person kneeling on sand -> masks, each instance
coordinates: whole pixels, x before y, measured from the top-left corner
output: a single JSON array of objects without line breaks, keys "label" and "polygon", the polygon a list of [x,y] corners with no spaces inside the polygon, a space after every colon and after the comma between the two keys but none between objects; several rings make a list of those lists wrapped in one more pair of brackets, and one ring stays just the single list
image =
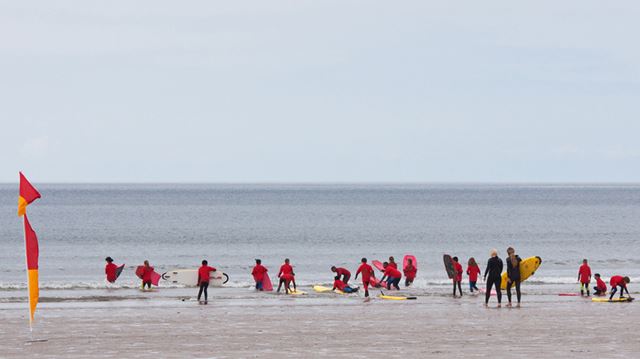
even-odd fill
[{"label": "person kneeling on sand", "polygon": [[351,293],[355,292],[359,289],[357,288],[353,288],[348,285],[341,280],[340,281],[340,276],[336,276],[334,279],[333,290],[339,290],[345,293]]},{"label": "person kneeling on sand", "polygon": [[605,295],[607,290],[607,287],[605,282],[601,279],[601,275],[597,272],[594,276],[594,277],[596,281],[596,285],[594,288],[594,295],[601,296]]},{"label": "person kneeling on sand", "polygon": [[623,294],[626,291],[629,298],[631,299],[627,286],[630,282],[630,278],[627,276],[623,277],[618,275],[611,277],[610,282],[611,288],[611,292],[609,300],[613,299],[613,297],[617,291],[619,286],[620,288],[620,299],[624,298]]}]

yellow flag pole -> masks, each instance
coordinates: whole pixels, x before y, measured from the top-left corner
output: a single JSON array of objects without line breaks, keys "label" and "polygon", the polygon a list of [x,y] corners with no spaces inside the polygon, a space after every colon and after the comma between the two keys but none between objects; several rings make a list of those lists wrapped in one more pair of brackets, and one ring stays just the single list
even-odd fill
[{"label": "yellow flag pole", "polygon": [[31,301],[32,299],[30,293],[31,293],[30,288],[29,272],[27,254],[28,249],[27,246],[26,220],[25,215],[22,216],[23,220],[24,243],[25,245],[25,264],[27,279],[27,284],[28,306],[28,313],[29,325],[31,336],[33,331],[31,315]]}]

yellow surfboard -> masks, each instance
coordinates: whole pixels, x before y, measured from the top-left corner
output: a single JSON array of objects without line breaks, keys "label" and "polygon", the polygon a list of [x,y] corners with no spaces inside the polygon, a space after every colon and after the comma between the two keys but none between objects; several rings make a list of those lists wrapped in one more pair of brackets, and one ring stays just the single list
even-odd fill
[{"label": "yellow surfboard", "polygon": [[634,299],[632,298],[627,297],[619,298],[620,297],[612,298],[610,301],[608,298],[604,297],[598,297],[600,298],[595,297],[591,299],[594,302],[630,302]]},{"label": "yellow surfboard", "polygon": [[316,286],[313,286],[314,291],[318,293],[324,293],[331,292],[333,288],[319,285],[314,285]]},{"label": "yellow surfboard", "polygon": [[[527,279],[532,276],[541,264],[542,260],[539,256],[530,257],[525,259],[520,262],[520,271],[521,283]],[[501,289],[506,289],[507,283],[507,274],[505,271],[502,275]]]},{"label": "yellow surfboard", "polygon": [[291,291],[287,294],[292,295],[306,295],[307,293],[303,291],[299,290],[294,290],[296,291]]},{"label": "yellow surfboard", "polygon": [[398,296],[391,296],[383,294],[380,294],[378,297],[382,299],[391,300],[414,300],[418,298],[416,297]]}]

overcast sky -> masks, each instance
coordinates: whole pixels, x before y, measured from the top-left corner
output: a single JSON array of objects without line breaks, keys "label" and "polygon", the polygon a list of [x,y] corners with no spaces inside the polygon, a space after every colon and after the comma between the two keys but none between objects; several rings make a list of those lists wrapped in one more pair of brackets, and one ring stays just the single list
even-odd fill
[{"label": "overcast sky", "polygon": [[640,181],[640,2],[636,1],[346,1],[1,1],[0,11],[0,182],[15,182],[20,169],[34,182],[309,182],[578,181]]}]

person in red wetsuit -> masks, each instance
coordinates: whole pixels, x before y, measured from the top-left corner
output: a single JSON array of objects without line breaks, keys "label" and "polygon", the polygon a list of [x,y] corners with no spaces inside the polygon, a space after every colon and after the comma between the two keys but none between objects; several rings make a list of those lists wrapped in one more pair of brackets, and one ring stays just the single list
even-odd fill
[{"label": "person in red wetsuit", "polygon": [[110,257],[106,257],[105,260],[107,263],[105,267],[106,280],[110,283],[114,283],[116,281],[117,277],[117,265],[113,263],[113,259]]},{"label": "person in red wetsuit", "polygon": [[341,281],[347,284],[350,278],[351,274],[347,269],[340,267],[338,267],[332,266],[331,269],[332,272],[336,273],[337,277],[342,277]]},{"label": "person in red wetsuit", "polygon": [[611,300],[618,289],[619,286],[620,288],[620,298],[624,298],[623,294],[624,294],[625,290],[630,299],[631,298],[626,284],[630,283],[630,278],[627,276],[623,277],[619,275],[615,275],[617,276],[612,276],[610,280],[611,292],[609,300]]},{"label": "person in red wetsuit", "polygon": [[584,295],[584,291],[586,290],[586,295],[588,296],[590,295],[589,291],[589,287],[591,276],[591,270],[588,264],[588,260],[583,258],[582,264],[579,269],[578,274],[578,281],[581,285],[580,290],[581,295]]},{"label": "person in red wetsuit", "polygon": [[479,292],[479,290],[476,284],[477,282],[478,276],[481,275],[481,271],[477,263],[473,257],[471,257],[468,261],[468,265],[467,270],[466,272],[469,277],[469,281],[470,291],[473,294],[474,290]]},{"label": "person in red wetsuit", "polygon": [[606,294],[607,288],[606,283],[601,279],[601,275],[599,273],[595,273],[594,277],[596,281],[596,285],[594,288],[594,295],[602,296]]},{"label": "person in red wetsuit", "polygon": [[353,293],[357,291],[358,290],[357,286],[356,288],[351,287],[341,280],[339,275],[338,275],[334,277],[333,291],[334,290],[339,290],[345,293]]},{"label": "person in red wetsuit", "polygon": [[456,286],[459,290],[460,294],[461,297],[462,295],[461,284],[462,279],[463,269],[462,265],[458,262],[458,257],[453,257],[452,260],[453,260],[453,264],[455,275],[453,281],[453,296],[456,297]]},{"label": "person in red wetsuit", "polygon": [[398,266],[393,256],[390,256],[388,260],[388,265],[396,269],[398,269]]},{"label": "person in red wetsuit", "polygon": [[392,266],[387,262],[384,262],[383,265],[384,270],[383,275],[381,282],[386,278],[387,282],[387,289],[390,290],[392,285],[396,290],[399,290],[399,283],[401,279],[402,275],[397,269]]},{"label": "person in red wetsuit", "polygon": [[416,276],[417,272],[417,268],[415,267],[412,259],[408,259],[407,261],[407,265],[403,270],[405,277],[405,285],[406,287],[410,286],[413,282]]},{"label": "person in red wetsuit", "polygon": [[261,260],[259,259],[255,260],[256,264],[252,271],[252,275],[254,279],[255,283],[255,286],[256,290],[263,291],[263,283],[264,277],[268,271],[268,269],[261,264]]},{"label": "person in red wetsuit", "polygon": [[361,258],[361,264],[357,270],[355,277],[356,280],[359,274],[362,274],[362,281],[365,292],[365,297],[367,301],[369,297],[369,293],[368,289],[371,279],[375,279],[375,274],[372,267],[367,263],[367,258]]},{"label": "person in red wetsuit", "polygon": [[203,303],[200,300],[203,293],[205,299],[203,304],[207,305],[208,293],[207,289],[208,289],[210,278],[210,273],[216,271],[216,268],[208,266],[208,260],[203,260],[201,266],[198,270],[198,280],[199,290],[197,299],[199,303]]},{"label": "person in red wetsuit", "polygon": [[290,259],[286,258],[283,265],[281,266],[278,275],[279,279],[280,278],[278,287],[277,292],[279,292],[283,284],[285,285],[285,293],[289,293],[291,291],[290,287],[290,283],[293,283],[294,288],[293,292],[297,290],[295,279],[295,273],[293,272],[293,268],[290,264]]},{"label": "person in red wetsuit", "polygon": [[149,289],[151,289],[152,281],[152,275],[154,271],[154,267],[150,266],[149,262],[150,261],[146,260],[144,262],[144,266],[142,274],[142,288],[143,290],[146,285]]}]

